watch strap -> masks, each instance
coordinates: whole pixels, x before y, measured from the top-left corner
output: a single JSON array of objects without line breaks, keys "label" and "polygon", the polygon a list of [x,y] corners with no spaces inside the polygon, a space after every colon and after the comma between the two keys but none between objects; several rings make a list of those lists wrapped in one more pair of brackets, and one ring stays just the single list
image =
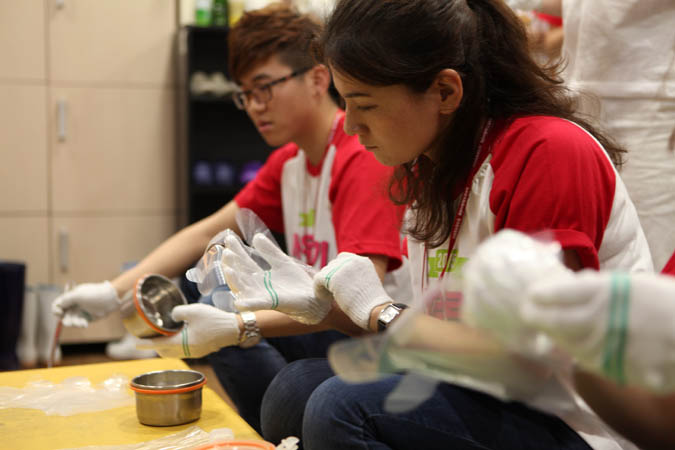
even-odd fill
[{"label": "watch strap", "polygon": [[261,333],[256,321],[255,313],[250,311],[245,311],[240,314],[244,327],[239,342],[239,347],[246,348],[256,345],[261,339]]}]

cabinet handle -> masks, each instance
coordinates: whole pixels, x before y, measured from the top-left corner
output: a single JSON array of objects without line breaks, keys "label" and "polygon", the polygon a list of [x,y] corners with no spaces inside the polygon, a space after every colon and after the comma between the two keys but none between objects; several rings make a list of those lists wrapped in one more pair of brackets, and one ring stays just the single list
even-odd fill
[{"label": "cabinet handle", "polygon": [[66,121],[67,105],[66,100],[57,100],[57,137],[59,141],[66,141]]},{"label": "cabinet handle", "polygon": [[55,0],[55,4],[57,9],[61,9],[64,8],[65,4],[65,0]]},{"label": "cabinet handle", "polygon": [[59,231],[58,241],[59,243],[59,266],[62,273],[67,272],[69,267],[69,231],[65,228],[61,228]]}]

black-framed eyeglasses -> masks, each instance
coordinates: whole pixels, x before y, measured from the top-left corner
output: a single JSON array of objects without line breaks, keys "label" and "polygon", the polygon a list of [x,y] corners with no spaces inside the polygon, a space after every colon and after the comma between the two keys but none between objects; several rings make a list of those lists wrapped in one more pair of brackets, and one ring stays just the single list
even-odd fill
[{"label": "black-framed eyeglasses", "polygon": [[271,87],[303,74],[311,69],[311,66],[300,69],[294,71],[290,74],[253,88],[249,90],[238,90],[233,93],[233,100],[237,108],[242,110],[248,107],[253,98],[258,104],[265,104],[271,100],[273,96]]}]

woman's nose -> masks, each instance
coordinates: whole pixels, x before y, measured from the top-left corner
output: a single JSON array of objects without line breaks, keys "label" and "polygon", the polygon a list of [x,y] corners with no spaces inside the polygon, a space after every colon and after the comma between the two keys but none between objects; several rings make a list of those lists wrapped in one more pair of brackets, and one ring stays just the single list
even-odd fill
[{"label": "woman's nose", "polygon": [[353,117],[347,110],[345,117],[344,125],[343,127],[345,132],[349,135],[355,135],[360,131],[361,127],[356,120],[355,121]]}]

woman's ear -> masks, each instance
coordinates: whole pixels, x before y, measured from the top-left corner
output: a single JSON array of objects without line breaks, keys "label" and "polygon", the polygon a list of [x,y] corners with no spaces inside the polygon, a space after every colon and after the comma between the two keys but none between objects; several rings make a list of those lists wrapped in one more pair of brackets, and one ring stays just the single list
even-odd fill
[{"label": "woman's ear", "polygon": [[331,75],[329,70],[326,66],[322,64],[318,64],[311,69],[309,74],[314,94],[324,94],[328,91],[331,81]]},{"label": "woman's ear", "polygon": [[463,97],[463,84],[460,76],[454,69],[442,69],[437,75],[432,85],[439,99],[439,112],[442,114],[453,114],[458,108]]}]

